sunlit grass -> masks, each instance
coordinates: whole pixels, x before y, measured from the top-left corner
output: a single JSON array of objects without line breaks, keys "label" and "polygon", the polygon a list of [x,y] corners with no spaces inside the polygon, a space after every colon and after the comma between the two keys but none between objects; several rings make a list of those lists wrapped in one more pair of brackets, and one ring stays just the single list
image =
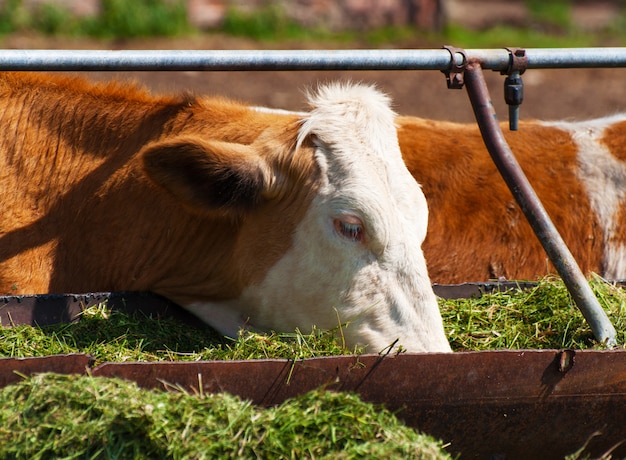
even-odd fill
[{"label": "sunlit grass", "polygon": [[[573,301],[562,281],[552,278],[544,278],[536,287],[525,290],[513,290],[488,294],[476,299],[441,300],[440,304],[444,321],[452,347],[456,350],[534,349],[551,349],[568,348],[577,349],[602,348],[603,344],[596,343],[591,330]],[[592,289],[617,330],[618,343],[624,343],[626,336],[626,290],[595,277],[591,282]]]},{"label": "sunlit grass", "polygon": [[[78,322],[41,327],[22,326],[0,327],[0,357],[26,357],[73,353],[86,353],[92,355],[97,363],[109,361],[186,361],[278,358],[293,359],[363,353],[364,349],[346,349],[341,342],[341,328],[324,332],[316,328],[306,332],[296,330],[290,333],[262,333],[243,332],[236,338],[224,338],[209,327],[193,327],[172,318],[153,319],[138,313],[131,314],[116,310],[111,312],[104,303],[87,309]],[[440,300],[440,306],[447,335],[455,351],[510,349],[551,349],[566,348],[581,349],[603,347],[594,340],[592,332],[561,281],[553,278],[544,278],[534,288],[486,294],[477,299]],[[617,339],[621,343],[626,342],[626,290],[596,278],[591,281],[592,289],[618,331]]]},{"label": "sunlit grass", "polygon": [[172,318],[155,319],[146,317],[140,313],[128,313],[117,310],[111,311],[104,303],[85,309],[78,322],[39,327],[26,326],[0,327],[0,357],[32,357],[56,354],[83,353],[92,355],[97,363],[112,361],[118,362],[135,361],[187,361],[280,358],[295,359],[356,353],[362,353],[360,349],[346,350],[337,336],[338,331],[324,331],[314,328],[306,334],[296,329],[293,333],[272,333],[264,334],[242,331],[237,338],[223,337],[208,326],[192,326]]},{"label": "sunlit grass", "polygon": [[0,458],[29,459],[97,459],[128,459],[297,458],[390,458],[429,459],[450,458],[443,450],[440,442],[406,427],[390,412],[380,407],[362,402],[357,396],[344,393],[339,394],[317,390],[287,401],[275,408],[261,408],[228,394],[192,395],[179,391],[163,392],[138,388],[134,383],[113,379],[42,374],[0,390]]}]

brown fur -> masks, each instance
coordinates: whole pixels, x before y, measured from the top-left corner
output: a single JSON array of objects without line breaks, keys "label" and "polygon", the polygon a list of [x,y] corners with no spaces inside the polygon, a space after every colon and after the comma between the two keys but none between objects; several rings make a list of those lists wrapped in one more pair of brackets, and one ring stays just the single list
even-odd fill
[{"label": "brown fur", "polygon": [[[4,73],[0,75],[0,171],[2,219],[0,223],[0,291],[7,294],[136,290],[152,290],[182,304],[207,298],[218,299],[235,297],[249,283],[260,280],[268,269],[289,248],[290,235],[313,197],[316,169],[308,143],[293,153],[299,125],[297,117],[260,113],[230,100],[186,97],[154,97],[141,88],[125,84],[93,85],[81,79],[49,75]],[[205,177],[234,187],[239,191],[224,195],[225,187],[201,188]],[[190,173],[191,166],[202,165],[202,173]]]},{"label": "brown fur", "polygon": [[[476,126],[423,120],[410,117],[399,117],[399,141],[407,167],[423,188],[430,210],[428,235],[423,246],[432,282],[451,283],[486,280],[501,277],[509,279],[534,279],[554,270],[541,246],[492,161]],[[601,271],[603,236],[587,199],[585,191],[576,176],[576,147],[567,132],[530,122],[520,123],[519,131],[511,132],[503,127],[507,141],[552,220],[585,273]]]}]

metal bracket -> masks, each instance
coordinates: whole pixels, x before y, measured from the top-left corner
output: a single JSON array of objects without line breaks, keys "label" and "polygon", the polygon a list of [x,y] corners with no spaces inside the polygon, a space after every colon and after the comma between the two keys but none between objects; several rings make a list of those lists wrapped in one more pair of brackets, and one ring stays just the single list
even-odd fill
[{"label": "metal bracket", "polygon": [[507,47],[506,49],[509,53],[509,66],[505,69],[501,71],[501,75],[511,75],[515,72],[519,73],[520,75],[524,73],[528,65],[528,58],[526,54],[526,50],[521,48],[511,48]]},{"label": "metal bracket", "polygon": [[[465,50],[447,45],[442,47],[449,52],[451,56],[450,66],[447,70],[442,70],[446,77],[447,85],[448,89],[462,89],[464,85],[464,79],[463,75],[468,62]],[[461,54],[463,59],[459,65],[456,61],[456,54]]]},{"label": "metal bracket", "polygon": [[528,62],[525,50],[520,48],[506,48],[509,52],[509,66],[500,73],[508,75],[504,82],[504,97],[509,109],[509,130],[514,131],[518,130],[519,114],[519,108],[523,100],[524,86],[521,76],[526,69]]}]

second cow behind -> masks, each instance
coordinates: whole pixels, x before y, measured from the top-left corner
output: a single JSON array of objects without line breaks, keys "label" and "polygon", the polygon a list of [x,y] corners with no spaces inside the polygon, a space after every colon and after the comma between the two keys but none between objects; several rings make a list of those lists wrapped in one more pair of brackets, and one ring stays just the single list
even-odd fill
[{"label": "second cow behind", "polygon": [[[428,234],[423,247],[432,281],[439,283],[455,283],[503,278],[535,280],[543,275],[555,272],[538,240],[495,166],[484,144],[476,124],[461,124],[399,116],[397,120],[400,146],[408,168],[423,188],[430,210]],[[626,114],[582,122],[521,122],[517,132],[512,132],[503,126],[503,132],[513,152],[552,220],[585,274],[597,273],[609,279],[626,279]]]}]

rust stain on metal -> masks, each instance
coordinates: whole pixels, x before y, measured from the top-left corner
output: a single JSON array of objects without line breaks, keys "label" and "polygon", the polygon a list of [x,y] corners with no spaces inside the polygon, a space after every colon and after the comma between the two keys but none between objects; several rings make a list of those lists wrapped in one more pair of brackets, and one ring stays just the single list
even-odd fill
[{"label": "rust stain on metal", "polygon": [[[441,71],[446,75],[447,87],[450,89],[462,89],[464,84],[464,71],[468,61],[467,52],[463,49],[447,45],[442,47],[449,52],[451,56],[450,66],[447,70]],[[462,56],[462,62],[458,64],[456,58],[457,53]]]},{"label": "rust stain on metal", "polygon": [[510,60],[509,67],[501,71],[501,74],[505,75],[506,74],[510,75],[514,72],[518,72],[521,74],[523,74],[527,68],[528,64],[528,58],[525,49],[520,48],[516,47],[506,47],[510,54]]},{"label": "rust stain on metal", "polygon": [[571,369],[574,364],[575,354],[575,350],[564,350],[559,353],[559,372],[566,373]]},{"label": "rust stain on metal", "polygon": [[[117,377],[133,381],[144,388],[184,388],[191,392],[205,393],[228,392],[264,406],[270,406],[319,387],[334,391],[356,392],[366,401],[383,405],[397,414],[408,425],[437,437],[450,444],[449,450],[466,458],[562,458],[590,441],[585,454],[598,455],[626,439],[626,425],[621,422],[626,412],[626,351],[576,351],[574,364],[572,350],[527,350],[436,354],[366,355],[317,358],[296,361],[284,360],[219,361],[163,363],[105,363],[90,370],[91,375],[98,377]],[[86,354],[37,358],[0,360],[0,384],[7,385],[35,372],[85,373],[90,359]],[[626,455],[626,447],[620,446],[612,453],[620,458]]]}]

